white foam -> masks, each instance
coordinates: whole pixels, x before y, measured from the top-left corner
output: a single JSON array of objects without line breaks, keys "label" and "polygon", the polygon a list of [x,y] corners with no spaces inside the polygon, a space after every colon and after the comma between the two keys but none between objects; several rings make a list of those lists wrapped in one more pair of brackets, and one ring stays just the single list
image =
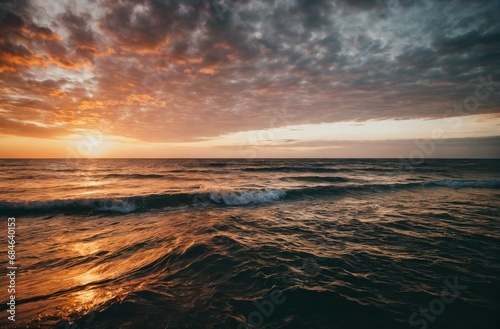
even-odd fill
[{"label": "white foam", "polygon": [[280,190],[261,190],[237,191],[228,187],[209,185],[200,186],[200,192],[208,194],[210,200],[216,203],[221,203],[232,206],[238,205],[257,204],[263,204],[277,201],[283,198],[286,193]]}]

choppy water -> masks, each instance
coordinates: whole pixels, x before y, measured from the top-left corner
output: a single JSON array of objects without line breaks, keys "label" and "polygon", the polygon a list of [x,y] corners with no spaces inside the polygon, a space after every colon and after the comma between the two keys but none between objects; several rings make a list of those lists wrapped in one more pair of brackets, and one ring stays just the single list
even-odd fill
[{"label": "choppy water", "polygon": [[[500,294],[500,160],[431,160],[411,170],[401,166],[399,160],[162,160],[96,160],[0,160],[0,212],[6,232],[8,216],[16,216],[17,254],[16,319],[15,326],[7,320],[7,279],[1,278],[0,326],[26,328],[431,328],[499,328]],[[7,259],[6,242],[3,238],[1,257]]]}]

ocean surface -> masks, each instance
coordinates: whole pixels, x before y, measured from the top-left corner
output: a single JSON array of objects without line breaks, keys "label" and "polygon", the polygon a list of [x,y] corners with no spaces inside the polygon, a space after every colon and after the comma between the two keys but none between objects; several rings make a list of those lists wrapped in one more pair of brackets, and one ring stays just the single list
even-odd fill
[{"label": "ocean surface", "polygon": [[[320,159],[178,159],[48,159],[44,160],[0,160],[0,212],[4,231],[0,255],[4,270],[0,283],[0,328],[241,328],[500,328],[500,160],[428,160],[415,167],[404,166],[400,160]],[[7,319],[7,221],[8,216],[16,219],[16,322]]]}]

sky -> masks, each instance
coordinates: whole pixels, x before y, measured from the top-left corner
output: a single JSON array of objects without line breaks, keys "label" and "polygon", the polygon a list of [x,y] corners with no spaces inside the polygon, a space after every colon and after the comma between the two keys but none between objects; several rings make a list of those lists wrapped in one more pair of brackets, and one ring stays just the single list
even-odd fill
[{"label": "sky", "polygon": [[169,1],[165,0],[31,0],[6,1],[0,2],[0,158],[169,157],[211,157],[244,158],[266,157],[379,158],[500,157],[500,2],[472,0],[206,0]]}]

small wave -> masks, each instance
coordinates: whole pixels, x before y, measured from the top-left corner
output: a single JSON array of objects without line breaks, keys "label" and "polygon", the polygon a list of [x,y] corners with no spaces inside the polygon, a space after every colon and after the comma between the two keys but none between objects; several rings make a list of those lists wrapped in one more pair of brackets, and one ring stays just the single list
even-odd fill
[{"label": "small wave", "polygon": [[231,206],[254,204],[263,204],[277,201],[284,198],[286,192],[279,190],[259,190],[241,191],[237,191],[232,188],[208,185],[200,187],[200,192],[208,195],[211,201],[220,204]]},{"label": "small wave", "polygon": [[166,176],[159,174],[108,174],[103,176],[105,177],[103,178],[112,178],[131,179],[154,179],[163,178]]},{"label": "small wave", "polygon": [[225,167],[230,166],[226,163],[208,163],[204,165],[207,165],[205,166],[214,167]]},{"label": "small wave", "polygon": [[[60,172],[73,172],[80,171],[76,169],[60,169],[56,166],[52,166],[51,165],[47,166],[50,168],[53,167],[57,167],[51,171]],[[81,171],[83,171],[83,170],[79,170]]]},{"label": "small wave", "polygon": [[5,210],[11,210],[31,212],[31,211],[44,212],[55,211],[59,210],[64,211],[87,211],[91,210],[98,211],[109,212],[128,213],[137,210],[137,205],[131,200],[118,199],[108,198],[104,198],[100,199],[77,199],[57,200],[41,201],[21,202],[13,203],[0,201],[0,209]]},{"label": "small wave", "polygon": [[293,177],[283,177],[282,180],[294,180],[310,182],[330,183],[347,182],[349,181],[349,179],[342,177],[335,177],[329,176],[331,177],[317,176],[297,176]]},{"label": "small wave", "polygon": [[496,188],[500,187],[500,180],[493,179],[495,180],[447,180],[435,181],[431,183],[434,185],[453,188]]},{"label": "small wave", "polygon": [[284,166],[277,166],[275,167],[250,167],[242,168],[243,171],[256,172],[301,172],[322,173],[328,173],[341,171],[339,169],[331,168],[314,167]]},{"label": "small wave", "polygon": [[64,199],[58,200],[15,202],[0,201],[0,212],[7,211],[15,211],[18,213],[46,213],[59,212],[70,213],[93,212],[131,213],[131,212],[199,204],[200,203],[212,203],[221,204],[229,206],[236,206],[252,204],[263,204],[281,200],[285,195],[285,191],[261,190],[239,191],[230,188],[214,187],[202,187],[195,193],[180,193],[158,194],[110,198]]}]

